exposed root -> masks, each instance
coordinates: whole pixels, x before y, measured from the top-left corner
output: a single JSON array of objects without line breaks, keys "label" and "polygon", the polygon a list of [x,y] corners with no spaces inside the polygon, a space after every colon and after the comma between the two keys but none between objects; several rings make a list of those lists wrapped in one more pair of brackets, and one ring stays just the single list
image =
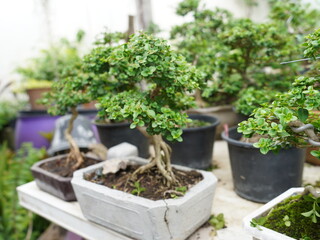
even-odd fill
[{"label": "exposed root", "polygon": [[161,136],[162,135],[154,135],[153,137],[152,135],[152,140],[155,151],[155,157],[151,159],[151,160],[148,164],[144,165],[139,168],[133,173],[132,178],[135,178],[137,174],[140,174],[145,172],[155,166],[156,166],[166,181],[166,184],[169,186],[176,184],[178,184],[178,182],[172,170],[172,168],[170,160],[171,153],[171,149],[163,140]]}]

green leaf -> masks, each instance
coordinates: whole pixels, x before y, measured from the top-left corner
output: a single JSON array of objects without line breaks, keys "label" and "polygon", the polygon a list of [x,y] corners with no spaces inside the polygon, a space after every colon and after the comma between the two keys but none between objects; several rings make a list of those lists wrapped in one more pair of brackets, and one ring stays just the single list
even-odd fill
[{"label": "green leaf", "polygon": [[313,156],[319,159],[320,162],[320,151],[318,150],[314,150],[310,152],[312,156]]},{"label": "green leaf", "polygon": [[156,115],[154,110],[150,109],[146,111],[148,112],[147,113],[149,117],[155,118],[155,114]]},{"label": "green leaf", "polygon": [[297,114],[298,112],[298,119],[303,122],[304,122],[308,119],[309,113],[309,111],[307,109],[299,108]]},{"label": "green leaf", "polygon": [[307,212],[306,212],[300,214],[306,217],[311,217],[313,214],[313,209]]}]

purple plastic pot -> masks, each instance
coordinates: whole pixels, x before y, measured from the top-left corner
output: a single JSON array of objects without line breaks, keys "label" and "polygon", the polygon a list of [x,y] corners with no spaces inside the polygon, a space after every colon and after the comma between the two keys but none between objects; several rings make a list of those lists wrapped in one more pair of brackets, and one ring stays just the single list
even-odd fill
[{"label": "purple plastic pot", "polygon": [[[50,146],[50,141],[44,137],[42,133],[53,133],[55,128],[55,121],[62,116],[52,116],[48,114],[46,110],[31,110],[29,111],[20,111],[17,119],[15,133],[15,148],[19,149],[24,142],[31,142],[35,148],[40,148],[45,147],[47,150]],[[98,110],[85,110],[79,109],[79,114],[87,117],[92,121],[95,117]],[[93,130],[96,138],[99,142],[99,137],[97,131],[96,126],[92,125]]]},{"label": "purple plastic pot", "polygon": [[24,142],[31,142],[35,148],[41,148],[43,147],[48,148],[50,145],[50,141],[43,136],[42,133],[53,133],[54,129],[55,120],[61,116],[52,116],[48,114],[46,110],[32,110],[30,111],[20,111],[16,124],[15,139],[15,149],[19,149]]}]

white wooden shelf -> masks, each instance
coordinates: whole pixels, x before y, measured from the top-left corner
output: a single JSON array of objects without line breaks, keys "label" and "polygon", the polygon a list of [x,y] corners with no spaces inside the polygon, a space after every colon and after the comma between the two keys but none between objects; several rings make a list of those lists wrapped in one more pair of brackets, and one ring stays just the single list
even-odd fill
[{"label": "white wooden shelf", "polygon": [[57,198],[47,193],[42,191],[37,187],[35,181],[22,185],[17,188],[19,199],[20,205],[45,218],[70,231],[75,233],[84,238],[90,240],[133,240],[130,238],[125,236],[99,225],[91,222],[84,218],[79,205],[78,202],[67,202]]}]

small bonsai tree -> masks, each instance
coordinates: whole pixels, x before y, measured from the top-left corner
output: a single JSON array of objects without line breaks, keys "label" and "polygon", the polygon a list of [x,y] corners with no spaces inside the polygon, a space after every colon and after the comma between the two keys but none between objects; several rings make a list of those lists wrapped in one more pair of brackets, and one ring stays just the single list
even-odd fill
[{"label": "small bonsai tree", "polygon": [[[198,67],[203,71],[203,82],[201,86],[202,92],[197,94],[197,102],[200,107],[211,104],[231,104],[236,100],[241,97],[240,91],[249,87],[256,89],[266,88],[283,91],[288,89],[293,77],[298,71],[296,63],[284,67],[280,65],[280,62],[289,58],[295,59],[299,52],[298,48],[294,48],[296,42],[294,34],[285,34],[280,24],[270,21],[266,23],[255,23],[248,19],[234,19],[229,11],[218,9],[213,11],[209,9],[204,8],[200,0],[185,0],[180,3],[177,9],[177,14],[181,16],[192,15],[193,20],[182,25],[174,27],[171,32],[171,36],[180,52],[185,55],[188,62],[192,63]],[[198,97],[201,93],[202,98]]]},{"label": "small bonsai tree", "polygon": [[[214,72],[214,66],[213,62],[218,51],[218,47],[219,41],[217,36],[228,27],[228,23],[232,18],[231,14],[226,10],[216,8],[215,10],[211,10],[204,7],[201,0],[183,0],[178,6],[176,10],[176,14],[182,17],[188,15],[192,15],[192,20],[181,25],[175,26],[171,29],[170,36],[171,39],[177,48],[177,51],[181,54],[185,56],[187,61],[197,67],[203,73],[202,78],[203,80],[202,87],[205,86],[206,81],[211,80]],[[200,90],[198,90],[195,95],[198,107],[204,107],[209,104],[202,98]]]},{"label": "small bonsai tree", "polygon": [[109,55],[113,49],[112,45],[118,43],[123,37],[123,35],[119,33],[104,33],[102,38],[95,43],[98,45],[103,45],[103,47],[95,48],[80,61],[76,61],[64,67],[63,72],[69,73],[66,76],[56,81],[54,81],[50,92],[46,93],[41,102],[49,107],[48,112],[53,115],[64,115],[71,111],[71,117],[69,121],[68,127],[65,132],[65,137],[70,145],[70,152],[67,158],[69,162],[76,162],[73,165],[73,171],[80,167],[84,160],[78,146],[71,135],[74,122],[78,115],[77,107],[82,104],[91,102],[106,94],[114,85],[114,81],[109,76],[107,72],[103,72],[105,63],[101,60]]},{"label": "small bonsai tree", "polygon": [[[240,123],[238,131],[243,133],[247,137],[251,136],[256,133],[269,137],[267,138],[262,138],[254,145],[260,148],[262,153],[266,153],[270,150],[278,150],[284,147],[296,146],[301,147],[310,145],[314,141],[319,142],[320,120],[319,114],[315,111],[320,111],[320,75],[319,71],[314,71],[312,76],[301,76],[296,79],[292,85],[292,89],[282,94],[278,95],[272,104],[264,106],[255,110],[253,117],[244,122]],[[316,58],[320,53],[320,28],[317,31],[309,35],[305,44],[306,48],[304,52],[307,57]],[[314,128],[301,132],[296,132],[295,128],[305,126],[305,124],[312,124]]]},{"label": "small bonsai tree", "polygon": [[277,25],[269,23],[255,23],[248,19],[236,19],[229,23],[230,27],[218,35],[220,43],[218,53],[215,59],[215,78],[211,80],[211,84],[204,90],[204,96],[215,99],[215,94],[223,92],[225,95],[224,101],[230,101],[230,96],[234,96],[238,97],[241,90],[250,87],[257,89],[265,87],[273,89],[284,90],[288,89],[290,80],[293,75],[297,73],[293,65],[288,66],[279,70],[281,61],[284,57],[294,55],[294,49],[291,44],[294,40],[292,36],[286,36],[281,33]]},{"label": "small bonsai tree", "polygon": [[81,73],[81,71],[74,66],[74,72],[69,76],[53,83],[52,87],[50,92],[46,93],[41,102],[49,107],[48,112],[53,115],[64,115],[70,111],[72,115],[69,121],[67,129],[65,131],[65,137],[68,142],[70,146],[70,151],[67,158],[67,163],[75,162],[72,170],[78,169],[84,161],[83,157],[80,151],[78,146],[73,138],[71,134],[73,129],[74,122],[78,115],[77,106],[81,104],[87,103],[91,101],[91,99],[88,93],[84,91],[85,89],[85,83],[91,81],[90,77],[86,75]]},{"label": "small bonsai tree", "polygon": [[[292,85],[292,87],[289,91],[277,96],[275,101],[269,105],[267,104],[260,108],[255,109],[253,117],[239,124],[238,131],[242,133],[246,137],[250,137],[254,134],[258,134],[263,137],[253,146],[260,148],[261,153],[266,154],[269,150],[277,151],[282,148],[293,147],[302,147],[315,146],[320,147],[320,115],[318,111],[320,110],[320,74],[319,69],[313,72],[313,76],[301,76],[296,79]],[[320,29],[308,36],[305,43],[306,49],[304,52],[306,56],[314,59],[320,55]],[[311,217],[313,222],[317,222],[317,218],[320,216],[318,203],[320,196],[310,185],[303,194],[312,193],[315,204],[312,211],[302,214],[307,217]],[[315,150],[310,153],[320,159],[320,151]]]},{"label": "small bonsai tree", "polygon": [[173,185],[177,185],[178,181],[173,173],[170,161],[170,155],[171,151],[169,147],[163,140],[163,136],[170,141],[174,140],[181,141],[182,128],[185,127],[189,117],[181,111],[188,109],[194,104],[193,98],[186,93],[193,92],[199,85],[199,75],[195,68],[188,64],[182,56],[175,53],[165,41],[143,33],[131,37],[128,42],[112,49],[109,55],[99,54],[105,49],[101,48],[96,50],[97,58],[99,63],[96,70],[101,73],[106,72],[113,77],[113,87],[106,95],[99,99],[99,107],[103,110],[100,112],[110,119],[121,120],[127,120],[131,122],[131,128],[135,128],[144,129],[147,134],[151,137],[155,152],[155,157],[147,164],[138,168],[134,174],[142,173],[154,167],[158,169],[164,178],[168,186]]}]

